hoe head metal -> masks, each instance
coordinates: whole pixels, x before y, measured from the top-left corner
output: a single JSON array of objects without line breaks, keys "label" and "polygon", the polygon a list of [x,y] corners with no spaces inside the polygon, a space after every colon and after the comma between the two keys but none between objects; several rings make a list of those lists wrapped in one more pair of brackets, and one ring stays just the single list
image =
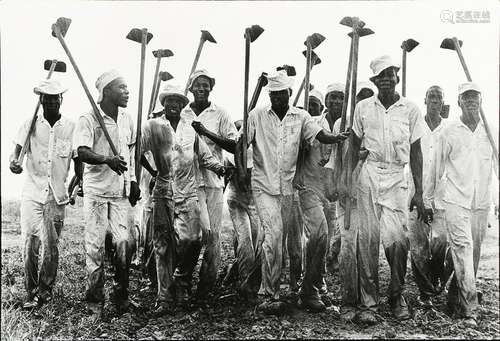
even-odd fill
[{"label": "hoe head metal", "polygon": [[201,38],[204,41],[208,41],[212,43],[217,43],[216,41],[210,33],[209,31],[205,30],[201,30],[202,33]]},{"label": "hoe head metal", "polygon": [[159,74],[159,79],[162,81],[167,81],[174,78],[170,73],[165,71],[161,71]]},{"label": "hoe head metal", "polygon": [[[133,28],[127,35],[126,38],[133,41],[140,43],[142,43],[142,30],[137,28]],[[153,34],[149,32],[147,34],[146,43],[147,45],[152,38],[153,36]]]},{"label": "hoe head metal", "polygon": [[296,76],[296,71],[294,67],[294,66],[289,65],[285,64],[281,66],[279,66],[275,69],[278,71],[283,70],[285,70],[288,76]]},{"label": "hoe head metal", "polygon": [[174,55],[172,51],[168,49],[161,49],[153,51],[152,52],[154,56],[154,57],[159,58],[170,57]]},{"label": "hoe head metal", "polygon": [[304,43],[307,47],[307,43],[308,41],[311,46],[311,49],[314,49],[320,45],[326,38],[322,35],[318,33],[313,33],[312,35],[308,36]]},{"label": "hoe head metal", "polygon": [[[440,46],[440,48],[446,49],[455,50],[455,45],[453,39],[454,38],[445,38],[442,42]],[[461,40],[458,40],[459,46],[462,47],[463,43]]]},{"label": "hoe head metal", "polygon": [[57,37],[56,35],[56,31],[59,31],[62,37],[65,37],[71,23],[71,19],[63,17],[57,18],[57,22],[52,25],[52,36]]},{"label": "hoe head metal", "polygon": [[352,28],[356,22],[358,28],[361,28],[365,26],[365,23],[358,18],[359,17],[355,17],[345,16],[340,22],[341,25],[347,26]]},{"label": "hoe head metal", "polygon": [[268,74],[266,72],[262,72],[261,76],[259,77],[259,81],[260,79],[262,83],[262,87],[266,86],[268,84],[268,80],[267,78]]},{"label": "hoe head metal", "polygon": [[55,60],[45,60],[44,63],[44,70],[45,70],[49,71],[53,62],[57,62],[56,63],[54,70],[56,72],[62,72],[62,73],[66,72],[66,65],[64,62]]},{"label": "hoe head metal", "polygon": [[252,26],[246,29],[245,32],[245,38],[247,34],[248,34],[250,38],[250,42],[253,42],[263,33],[264,29],[258,25],[252,25]]},{"label": "hoe head metal", "polygon": [[402,42],[401,48],[407,52],[411,52],[415,47],[419,45],[419,44],[420,43],[415,40],[410,38]]},{"label": "hoe head metal", "polygon": [[[312,66],[317,65],[321,63],[321,60],[317,54],[313,51],[311,51],[311,60]],[[307,57],[307,51],[306,50],[301,52],[305,57]]]},{"label": "hoe head metal", "polygon": [[[364,28],[364,27],[357,30],[359,37],[361,37],[369,35],[374,34],[374,33],[375,32],[368,28]],[[348,36],[352,38],[353,35],[351,31],[350,33],[349,31]]]}]

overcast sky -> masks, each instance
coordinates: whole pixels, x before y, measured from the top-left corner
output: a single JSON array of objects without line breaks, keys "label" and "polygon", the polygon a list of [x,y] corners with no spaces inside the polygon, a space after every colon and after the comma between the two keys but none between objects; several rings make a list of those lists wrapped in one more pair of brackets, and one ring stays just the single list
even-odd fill
[{"label": "overcast sky", "polygon": [[[498,3],[494,1],[407,1],[239,2],[221,2],[87,1],[0,1],[1,57],[1,161],[2,198],[19,197],[24,175],[15,176],[8,170],[8,160],[13,147],[12,141],[21,123],[32,117],[37,99],[32,88],[47,75],[42,66],[45,59],[57,58],[66,62],[69,71],[64,75],[56,74],[71,89],[65,94],[61,112],[74,120],[91,108],[74,71],[58,40],[51,36],[51,25],[60,16],[71,18],[72,22],[65,39],[91,91],[96,99],[95,79],[103,72],[114,67],[123,74],[128,83],[131,96],[127,110],[136,118],[139,86],[140,45],[124,38],[132,28],[147,28],[154,36],[147,48],[143,110],[145,118],[151,92],[155,61],[151,51],[162,48],[173,50],[174,56],[163,60],[161,68],[176,77],[170,82],[184,87],[192,64],[202,29],[210,31],[218,44],[206,43],[197,68],[206,68],[217,80],[210,100],[227,109],[234,121],[243,117],[244,29],[256,23],[266,30],[251,46],[250,97],[260,72],[272,72],[276,66],[286,63],[296,66],[297,74],[294,90],[300,85],[305,70],[304,39],[316,31],[327,38],[316,50],[323,62],[314,68],[310,80],[322,93],[331,82],[345,82],[349,43],[349,28],[338,23],[345,16],[359,16],[376,34],[361,39],[358,72],[358,80],[367,80],[372,75],[368,64],[375,57],[388,53],[400,62],[402,52],[400,47],[403,40],[412,38],[421,43],[408,56],[407,97],[414,101],[424,110],[423,101],[426,89],[433,84],[441,85],[445,92],[445,102],[451,105],[450,120],[458,117],[457,86],[466,79],[455,52],[438,48],[443,38],[455,36],[464,41],[463,52],[473,78],[483,88],[483,106],[492,129],[498,132],[498,52]],[[484,20],[489,13],[489,23],[460,23],[457,11],[470,12],[474,21],[475,10]],[[267,94],[263,91],[259,105],[268,102]]]}]

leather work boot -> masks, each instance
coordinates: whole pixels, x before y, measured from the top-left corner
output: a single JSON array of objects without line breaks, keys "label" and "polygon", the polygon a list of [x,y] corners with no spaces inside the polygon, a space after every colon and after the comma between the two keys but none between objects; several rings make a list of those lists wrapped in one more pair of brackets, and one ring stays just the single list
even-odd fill
[{"label": "leather work boot", "polygon": [[286,309],[286,306],[284,302],[277,300],[266,299],[266,300],[257,307],[257,309],[267,315],[274,315],[279,316],[284,314]]},{"label": "leather work boot", "polygon": [[341,307],[340,312],[340,319],[344,322],[353,322],[355,319],[357,315],[356,310],[354,307]]},{"label": "leather work boot", "polygon": [[35,295],[31,297],[28,297],[24,303],[22,308],[25,310],[29,310],[35,308],[37,308],[39,304],[39,300],[37,295]]},{"label": "leather work boot", "polygon": [[393,315],[400,321],[409,319],[411,318],[406,300],[403,295],[398,296],[400,297],[390,299],[389,301]]},{"label": "leather work boot", "polygon": [[303,298],[305,297],[299,297],[298,303],[299,307],[315,313],[321,312],[326,310],[326,306],[320,298],[314,297]]}]

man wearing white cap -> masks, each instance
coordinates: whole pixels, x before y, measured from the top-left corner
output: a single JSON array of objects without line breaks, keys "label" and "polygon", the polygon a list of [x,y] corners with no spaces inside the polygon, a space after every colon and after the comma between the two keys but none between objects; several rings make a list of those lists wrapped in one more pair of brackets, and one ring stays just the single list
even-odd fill
[{"label": "man wearing white cap", "polygon": [[114,246],[115,285],[113,298],[120,310],[127,310],[129,305],[128,294],[129,270],[132,246],[129,242],[129,230],[126,212],[140,199],[140,191],[134,173],[134,153],[135,133],[134,124],[131,117],[121,109],[127,106],[129,95],[126,82],[117,71],[113,70],[103,73],[96,81],[96,86],[99,92],[97,103],[106,128],[119,154],[114,156],[94,113],[90,112],[81,116],[78,122],[74,138],[79,157],[85,164],[83,175],[84,191],[84,216],[86,224],[85,233],[86,267],[88,272],[86,298],[89,310],[98,315],[102,314],[102,307],[104,303],[104,251],[105,237],[107,230],[111,233]]},{"label": "man wearing white cap", "polygon": [[[416,212],[410,212],[408,222],[411,258],[412,272],[420,293],[418,303],[425,308],[432,308],[431,297],[440,293],[447,281],[451,273],[451,267],[445,267],[445,256],[451,257],[451,254],[446,252],[447,248],[447,237],[443,207],[442,207],[429,197],[431,186],[431,175],[434,170],[434,156],[439,136],[442,132],[445,124],[440,114],[442,110],[444,93],[441,87],[434,85],[427,90],[424,102],[426,107],[424,134],[421,138],[421,144],[423,160],[423,196],[426,214],[430,218],[423,222],[418,220]],[[413,196],[414,190],[412,178],[410,171],[408,180],[409,192],[408,200]]]},{"label": "man wearing white cap", "polygon": [[248,142],[253,148],[253,166],[251,181],[255,201],[264,232],[263,251],[264,255],[261,291],[265,296],[265,301],[258,307],[265,312],[272,314],[278,314],[283,311],[284,303],[279,300],[279,288],[282,263],[282,238],[284,222],[292,215],[293,187],[292,183],[294,179],[300,143],[312,143],[316,137],[321,143],[336,143],[347,138],[348,134],[335,135],[330,133],[317,124],[306,111],[289,106],[289,101],[293,79],[287,75],[285,71],[280,71],[268,77],[268,88],[271,104],[262,108],[256,108],[249,113],[248,126]]},{"label": "man wearing white cap", "polygon": [[[210,225],[206,230],[209,234],[206,239],[206,246],[203,257],[200,273],[200,280],[196,296],[201,299],[205,299],[207,294],[212,290],[217,278],[217,272],[220,266],[221,256],[220,231],[221,226],[223,202],[223,188],[224,184],[223,179],[213,172],[204,169],[202,170],[204,185],[204,190],[200,192],[200,201],[201,209],[208,211]],[[233,140],[237,137],[237,132],[233,122],[227,112],[221,107],[208,100],[209,96],[215,84],[215,79],[211,77],[207,71],[202,69],[196,71],[191,75],[189,85],[189,90],[193,95],[194,101],[185,107],[182,112],[181,116],[187,120],[198,121],[208,130],[224,138]],[[203,138],[212,153],[222,165],[223,159],[222,148],[205,136]]]},{"label": "man wearing white cap", "polygon": [[[75,123],[62,115],[59,110],[62,103],[62,94],[67,90],[59,81],[53,79],[42,81],[33,91],[38,95],[44,112],[36,118],[34,130],[30,135],[31,118],[21,126],[14,141],[15,149],[10,158],[10,170],[17,175],[23,171],[22,165],[17,161],[25,141],[29,133],[29,147],[26,153],[27,178],[23,188],[20,212],[20,222],[24,245],[23,255],[25,274],[25,286],[27,293],[27,298],[23,306],[25,309],[33,308],[40,304],[51,300],[58,267],[58,241],[63,225],[65,214],[65,206],[68,202],[68,196],[65,186],[72,158],[75,164],[75,173],[79,173],[82,164],[77,159],[72,140]],[[38,258],[41,245],[43,250],[41,268],[38,273]]]},{"label": "man wearing white cap", "polygon": [[[328,242],[328,210],[330,202],[326,199],[326,179],[331,178],[328,170],[321,166],[330,157],[332,145],[321,144],[318,140],[314,140],[309,144],[303,144],[300,151],[301,155],[297,170],[296,182],[299,188],[300,203],[303,216],[305,244],[304,248],[305,260],[304,264],[305,270],[300,295],[299,305],[314,312],[319,312],[325,310],[326,306],[321,300],[319,291],[323,285],[325,264]],[[309,91],[309,112],[317,124],[325,130],[330,131],[330,127],[325,117],[323,99],[323,95],[316,89]]]},{"label": "man wearing white cap", "polygon": [[475,83],[467,82],[459,86],[458,104],[463,112],[458,120],[450,123],[444,128],[439,136],[437,147],[435,151],[435,170],[431,177],[432,188],[429,198],[434,200],[435,208],[444,210],[444,216],[453,264],[455,270],[448,294],[448,305],[455,317],[461,317],[468,326],[477,326],[475,311],[477,304],[475,277],[477,273],[481,246],[487,227],[488,213],[492,198],[490,189],[494,164],[493,152],[485,130],[484,123],[480,121],[481,91]]},{"label": "man wearing white cap", "polygon": [[378,267],[379,241],[381,237],[391,271],[391,278],[389,286],[389,303],[395,317],[401,320],[410,318],[408,305],[403,295],[403,290],[408,249],[408,241],[406,235],[406,210],[407,186],[404,174],[404,166],[409,162],[413,176],[416,192],[411,200],[410,211],[417,207],[418,219],[424,220],[424,208],[422,196],[422,157],[419,138],[423,135],[423,120],[417,106],[394,91],[399,79],[397,73],[399,66],[388,56],[381,56],[370,63],[374,76],[369,79],[378,87],[378,95],[360,101],[355,108],[353,131],[354,148],[352,152],[353,170],[358,162],[361,143],[369,151],[366,161],[362,163],[357,182],[353,181],[357,194],[357,205],[359,217],[358,236],[358,257],[357,268],[360,281],[360,311],[358,318],[360,322],[370,324],[377,323],[374,313],[378,308],[379,299],[378,288]]},{"label": "man wearing white cap", "polygon": [[[337,220],[336,197],[328,195],[334,201],[328,201],[325,205],[325,213],[328,225],[328,241],[326,261],[326,268],[332,273],[339,269],[338,256],[340,252],[341,242],[341,238],[339,226]],[[326,118],[329,125],[330,131],[334,132],[334,126],[341,116],[345,95],[344,97],[345,85],[341,83],[333,83],[327,86],[325,101],[327,109],[326,110]],[[328,181],[331,181],[334,174],[329,172]],[[336,185],[332,183],[327,186],[332,189]],[[325,284],[322,290],[326,292],[326,286]],[[326,271],[324,271],[324,276],[326,276]]]},{"label": "man wearing white cap", "polygon": [[[204,191],[204,183],[201,169],[206,169],[214,172],[220,176],[224,175],[224,167],[211,153],[209,148],[191,126],[192,117],[181,110],[190,102],[178,86],[168,85],[159,96],[160,101],[164,106],[164,116],[151,120],[149,126],[151,131],[145,133],[145,150],[152,149],[155,164],[159,165],[157,178],[153,195],[154,199],[154,212],[155,250],[157,257],[158,280],[160,301],[171,301],[172,281],[175,277],[175,287],[178,301],[184,302],[188,300],[191,289],[192,275],[198,259],[201,248],[202,234],[206,237],[209,233],[203,229],[209,228],[209,216],[206,207],[199,199],[200,192]],[[171,189],[166,190],[158,186],[169,181]],[[168,179],[160,180],[168,174]]]}]

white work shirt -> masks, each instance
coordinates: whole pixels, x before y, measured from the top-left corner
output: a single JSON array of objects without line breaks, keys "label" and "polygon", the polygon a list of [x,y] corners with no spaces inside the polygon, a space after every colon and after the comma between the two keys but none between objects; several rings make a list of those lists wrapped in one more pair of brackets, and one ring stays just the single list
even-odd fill
[{"label": "white work shirt", "polygon": [[[224,138],[235,140],[238,134],[235,126],[230,117],[224,109],[216,105],[212,102],[209,107],[204,110],[197,117],[196,115],[189,105],[188,105],[182,110],[181,115],[190,125],[192,121],[199,121],[210,131]],[[222,189],[224,186],[224,181],[211,171],[207,169],[202,169],[202,173],[204,178],[205,186],[211,188],[218,188]],[[203,136],[202,138],[208,146],[213,156],[215,156],[220,163],[223,164],[223,149],[215,144],[214,142],[207,137]]]},{"label": "white work shirt", "polygon": [[173,151],[173,189],[175,202],[181,202],[188,198],[197,196],[198,191],[198,187],[205,186],[203,172],[211,173],[218,177],[213,171],[220,170],[224,165],[211,153],[210,149],[204,141],[199,136],[191,125],[192,118],[189,114],[181,113],[181,118],[175,132],[175,139]]},{"label": "white work shirt", "polygon": [[[438,141],[439,136],[447,124],[446,120],[442,119],[440,124],[432,131],[426,123],[424,125],[424,133],[420,140],[423,161],[422,170],[422,177],[423,197],[425,208],[434,208],[434,203],[430,196],[432,184],[431,176],[435,166],[434,167],[435,158],[434,156]],[[408,207],[415,192],[413,178],[411,171],[408,164],[408,180],[409,196]]]},{"label": "white work shirt", "polygon": [[492,179],[493,161],[493,153],[483,123],[479,123],[473,133],[459,118],[445,127],[440,135],[435,154],[435,171],[432,178],[434,192],[430,197],[434,199],[437,208],[444,208],[444,202],[455,204],[468,209],[483,209],[488,208],[491,202],[491,196],[490,187]]},{"label": "white work shirt", "polygon": [[[129,114],[119,110],[116,122],[99,108],[99,109],[107,130],[117,150],[119,155],[123,157],[127,165],[128,170],[121,175],[119,175],[115,172],[106,164],[97,165],[85,164],[83,176],[84,190],[85,194],[91,194],[97,196],[109,198],[120,198],[129,195],[131,181],[136,181],[135,171],[134,152],[132,147],[136,139],[136,134],[133,121]],[[81,116],[78,122],[74,138],[74,144],[76,149],[81,146],[89,147],[95,153],[107,156],[113,156],[113,153],[105,136],[102,129],[94,115],[93,111]]]},{"label": "white work shirt", "polygon": [[[327,176],[331,173],[324,167],[320,165],[320,161],[328,160],[332,151],[332,147],[336,149],[336,145],[324,144],[314,138],[311,144],[303,144],[300,151],[303,154],[298,157],[301,161],[297,173],[297,180],[299,187],[303,187],[314,191],[322,196],[326,195]],[[330,133],[330,128],[324,113],[312,118],[317,124]]]},{"label": "white work shirt", "polygon": [[[355,107],[354,120],[352,128],[355,134],[361,139],[362,143],[369,153],[366,160],[362,165],[359,176],[367,177],[368,183],[374,194],[373,201],[390,209],[403,210],[406,204],[407,192],[404,192],[404,198],[399,195],[401,188],[407,189],[407,182],[404,172],[404,166],[409,163],[410,155],[410,146],[423,135],[425,123],[417,106],[405,98],[401,96],[399,100],[387,109],[382,104],[376,95],[359,102]],[[358,183],[358,190],[362,180],[360,177]]]},{"label": "white work shirt", "polygon": [[410,145],[423,136],[425,123],[417,106],[412,102],[401,96],[399,100],[387,109],[382,104],[376,95],[359,102],[356,106],[354,116],[354,120],[352,128],[354,132],[363,142],[365,147],[369,152],[367,161],[373,161],[402,167],[409,162]]},{"label": "white work shirt", "polygon": [[270,105],[263,107],[254,109],[249,113],[248,124],[248,142],[253,148],[253,166],[251,178],[253,191],[262,191],[272,195],[293,195],[293,181],[295,174],[300,142],[311,144],[322,129],[305,110],[290,106],[282,121],[273,111]]},{"label": "white work shirt", "polygon": [[[26,153],[26,163],[27,177],[22,192],[22,200],[32,200],[42,204],[47,202],[49,191],[51,189],[55,199],[59,205],[68,203],[68,196],[65,184],[70,168],[72,158],[76,156],[72,141],[75,123],[62,115],[58,121],[51,127],[47,120],[44,118],[43,114],[39,114],[36,120],[35,128],[30,137],[29,146]],[[26,138],[28,134],[31,123],[31,119],[26,121],[20,128],[16,137],[13,143],[23,146]]]}]

